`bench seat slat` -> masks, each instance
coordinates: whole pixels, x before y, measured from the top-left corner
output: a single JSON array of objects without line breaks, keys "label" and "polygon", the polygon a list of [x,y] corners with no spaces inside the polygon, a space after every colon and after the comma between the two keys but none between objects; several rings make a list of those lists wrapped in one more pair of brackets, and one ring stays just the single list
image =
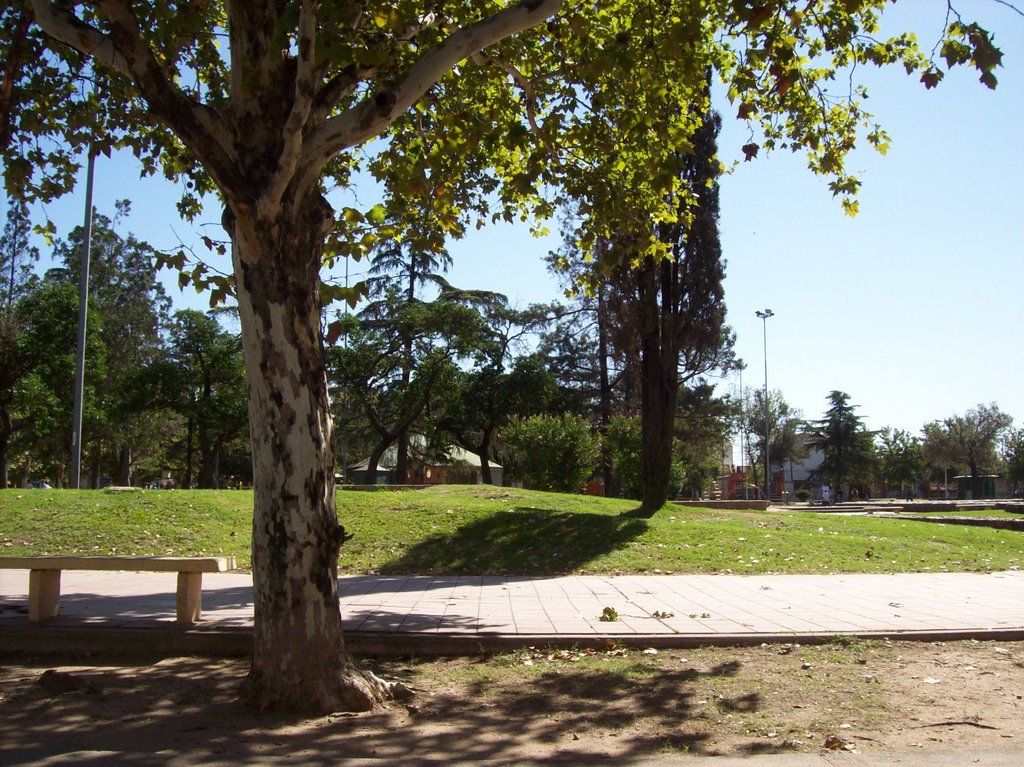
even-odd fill
[{"label": "bench seat slat", "polygon": [[81,570],[179,572],[220,572],[235,569],[235,557],[168,557],[122,556],[14,556],[0,558],[0,568],[13,569],[46,570]]}]

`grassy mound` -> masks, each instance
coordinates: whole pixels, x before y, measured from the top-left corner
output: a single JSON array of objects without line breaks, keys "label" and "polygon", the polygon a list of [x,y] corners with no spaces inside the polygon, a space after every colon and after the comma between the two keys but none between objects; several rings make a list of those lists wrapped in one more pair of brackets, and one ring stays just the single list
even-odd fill
[{"label": "grassy mound", "polygon": [[[354,538],[343,547],[339,564],[341,573],[422,574],[591,574],[903,572],[1001,570],[1024,564],[1024,536],[1017,532],[799,512],[716,510],[667,506],[648,519],[636,514],[636,502],[485,486],[442,486],[419,491],[338,493],[339,518]],[[234,555],[243,569],[249,566],[252,494],[245,491],[172,491],[108,492],[59,490],[0,490],[0,544],[5,555],[53,554]]]}]

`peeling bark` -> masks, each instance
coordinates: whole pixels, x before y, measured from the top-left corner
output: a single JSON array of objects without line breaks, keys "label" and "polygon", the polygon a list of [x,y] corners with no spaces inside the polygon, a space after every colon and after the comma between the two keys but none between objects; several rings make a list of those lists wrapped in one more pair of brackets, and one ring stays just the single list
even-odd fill
[{"label": "peeling bark", "polygon": [[[562,0],[532,0],[513,4],[447,35],[444,41],[425,49],[406,69],[378,82],[375,67],[340,73],[317,92],[317,80],[323,73],[316,59],[316,38],[328,25],[318,25],[316,0],[299,3],[297,59],[281,52],[285,3],[231,2],[224,4],[229,45],[230,79],[225,99],[200,104],[195,93],[179,87],[179,72],[151,47],[132,3],[122,0],[85,4],[32,0],[36,22],[51,36],[132,81],[150,116],[167,124],[216,183],[228,205],[224,223],[230,234],[245,357],[255,488],[253,534],[255,617],[253,666],[244,691],[250,703],[261,708],[322,711],[368,709],[391,690],[387,684],[359,672],[344,648],[337,595],[337,554],[346,534],[336,518],[330,418],[320,326],[319,269],[331,211],[317,190],[324,168],[341,152],[375,138],[467,56],[544,21],[562,7]],[[364,89],[356,102],[327,119],[344,94]],[[398,40],[392,53],[396,64],[407,41]],[[352,24],[360,14],[357,3],[351,10]]]},{"label": "peeling bark", "polygon": [[269,223],[235,210],[232,251],[237,282],[248,391],[254,484],[253,557],[255,625],[252,667],[243,692],[247,703],[257,708],[318,711],[370,709],[385,698],[385,685],[359,672],[344,646],[338,597],[337,558],[346,533],[336,517],[330,416],[320,324],[318,278],[324,230],[331,217],[326,202],[319,195],[279,211]]}]

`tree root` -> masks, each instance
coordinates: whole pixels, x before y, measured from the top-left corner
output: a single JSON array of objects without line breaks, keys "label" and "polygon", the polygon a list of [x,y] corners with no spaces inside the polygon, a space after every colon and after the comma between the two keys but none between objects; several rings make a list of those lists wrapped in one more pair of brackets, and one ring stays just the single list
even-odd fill
[{"label": "tree root", "polygon": [[319,685],[298,688],[282,686],[273,680],[269,681],[253,669],[243,685],[242,700],[247,707],[253,710],[315,714],[329,714],[343,712],[364,713],[385,706],[391,701],[406,702],[414,696],[414,692],[401,682],[385,680],[368,671],[360,669],[352,663],[333,680],[323,679]]},{"label": "tree root", "polygon": [[389,681],[384,679],[369,671],[362,671],[363,675],[372,681],[375,686],[382,690],[384,700],[393,700],[399,702],[406,702],[410,700],[415,696],[415,692],[405,684],[399,681]]},{"label": "tree root", "polygon": [[964,725],[965,726],[972,726],[977,728],[993,730],[997,730],[1000,728],[990,725],[983,724],[979,722],[967,720],[952,720],[933,723],[923,724],[915,726],[911,729],[931,728],[936,727]]}]

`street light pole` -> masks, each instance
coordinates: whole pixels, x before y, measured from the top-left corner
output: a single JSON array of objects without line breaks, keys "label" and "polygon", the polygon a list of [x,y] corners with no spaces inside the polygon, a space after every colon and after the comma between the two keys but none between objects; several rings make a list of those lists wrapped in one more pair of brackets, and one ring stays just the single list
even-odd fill
[{"label": "street light pole", "polygon": [[740,441],[741,455],[741,462],[743,478],[743,500],[749,500],[749,479],[747,475],[750,467],[744,461],[751,459],[749,444],[748,423],[746,419],[746,395],[743,387],[742,370],[742,365],[739,369],[739,379],[741,427]]},{"label": "street light pole", "polygon": [[94,171],[96,153],[91,145],[88,149],[85,212],[83,230],[83,240],[80,260],[78,328],[76,358],[76,369],[73,394],[73,418],[72,429],[70,482],[72,489],[79,489],[81,484],[82,423],[83,417],[86,335],[89,283],[89,263],[91,246],[93,214],[92,206]]},{"label": "street light pole", "polygon": [[769,440],[770,436],[769,415],[767,363],[767,347],[766,324],[767,319],[774,316],[774,312],[767,308],[762,311],[756,311],[756,316],[762,320],[763,328],[764,370],[764,426],[765,448],[765,500],[769,500],[770,496],[770,453]]}]

